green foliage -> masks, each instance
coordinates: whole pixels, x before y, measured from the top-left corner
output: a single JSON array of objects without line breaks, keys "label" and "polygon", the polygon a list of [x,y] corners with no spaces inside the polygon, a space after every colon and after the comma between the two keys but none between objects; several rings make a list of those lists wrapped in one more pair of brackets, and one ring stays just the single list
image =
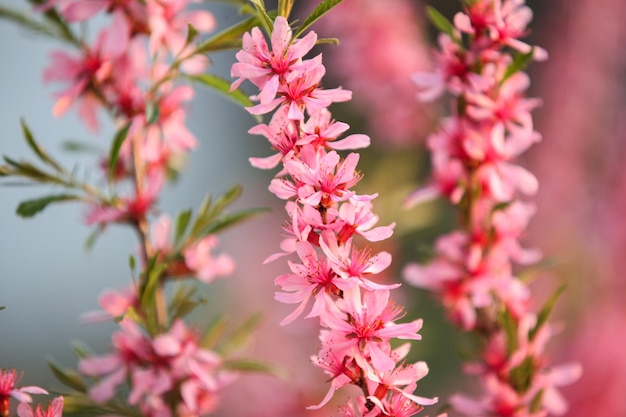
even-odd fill
[{"label": "green foliage", "polygon": [[39,159],[46,164],[50,166],[59,172],[62,172],[63,170],[60,165],[51,158],[45,151],[36,141],[31,131],[23,119],[21,121],[21,125],[24,137],[28,145]]},{"label": "green foliage", "polygon": [[507,353],[510,355],[517,350],[518,345],[517,330],[517,326],[515,320],[509,311],[504,307],[499,316],[499,321],[501,326],[504,330],[506,334],[507,338]]},{"label": "green foliage", "polygon": [[286,378],[286,372],[282,369],[274,365],[255,360],[247,359],[235,359],[226,361],[223,365],[224,368],[229,370],[245,372],[251,372],[267,374],[282,378]]},{"label": "green foliage", "polygon": [[83,393],[87,393],[87,386],[86,384],[78,373],[72,370],[65,369],[60,366],[51,360],[49,360],[48,365],[55,377],[62,383],[68,387],[79,392]]},{"label": "green foliage", "polygon": [[452,23],[442,14],[436,9],[431,6],[427,6],[426,11],[429,18],[433,25],[442,32],[450,36],[451,38],[456,40],[457,38],[455,29]]},{"label": "green foliage", "polygon": [[537,317],[537,322],[535,327],[529,331],[529,339],[532,341],[538,332],[546,323],[557,301],[560,296],[566,289],[566,285],[563,285],[558,288],[555,291],[551,296],[546,302],[540,311]]},{"label": "green foliage", "polygon": [[288,19],[294,4],[294,0],[279,0],[278,7],[278,15],[284,17]]},{"label": "green foliage", "polygon": [[256,16],[252,16],[224,30],[202,42],[197,46],[193,53],[193,55],[232,49],[237,49],[241,47],[241,39],[243,34],[259,24],[259,18]]},{"label": "green foliage", "polygon": [[513,60],[511,64],[507,68],[500,81],[500,85],[504,83],[508,78],[514,74],[519,71],[523,71],[533,59],[534,53],[534,47],[528,53],[524,53],[518,52],[513,55]]},{"label": "green foliage", "polygon": [[532,357],[526,357],[521,364],[511,370],[509,374],[509,380],[512,387],[519,393],[523,393],[527,391],[531,384],[534,374],[536,370],[536,366],[534,362]]},{"label": "green foliage", "polygon": [[269,15],[266,8],[264,0],[249,0],[253,5],[255,9],[256,13],[260,20],[260,22],[263,26],[267,34],[273,32],[273,19]]},{"label": "green foliage", "polygon": [[112,181],[114,177],[115,172],[118,160],[119,160],[119,154],[123,143],[126,138],[131,125],[131,123],[129,122],[117,131],[115,135],[111,144],[111,148],[109,153],[108,168],[108,172],[109,180]]},{"label": "green foliage", "polygon": [[192,286],[188,285],[181,285],[176,290],[168,306],[168,312],[173,321],[177,319],[181,319],[195,309],[198,305],[205,304],[207,300],[200,298],[194,301],[194,297],[196,293],[196,289]]},{"label": "green foliage", "polygon": [[[249,107],[255,105],[242,90],[236,89],[230,92],[230,82],[218,76],[211,74],[201,74],[199,75],[187,76],[191,80],[197,82],[207,87],[232,101],[242,107]],[[259,124],[262,119],[259,115],[252,115]]]},{"label": "green foliage", "polygon": [[306,17],[294,35],[294,39],[298,37],[303,33],[314,23],[334,7],[341,3],[344,0],[323,0],[312,12],[309,16]]},{"label": "green foliage", "polygon": [[18,205],[16,212],[19,216],[27,218],[32,217],[43,210],[49,205],[53,203],[60,202],[73,201],[80,200],[80,196],[69,194],[60,194],[58,195],[52,195],[36,199],[24,201]]}]

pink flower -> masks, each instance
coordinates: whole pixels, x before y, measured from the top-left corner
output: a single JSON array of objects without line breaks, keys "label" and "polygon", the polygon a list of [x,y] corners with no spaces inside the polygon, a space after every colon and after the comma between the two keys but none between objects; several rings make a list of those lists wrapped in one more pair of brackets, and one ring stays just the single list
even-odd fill
[{"label": "pink flower", "polygon": [[394,368],[395,362],[391,355],[389,340],[393,338],[416,340],[420,340],[421,336],[417,333],[423,324],[421,319],[409,323],[397,324],[393,321],[404,315],[401,307],[396,306],[389,302],[389,290],[367,291],[362,295],[359,287],[355,287],[344,293],[344,297],[337,301],[337,306],[347,317],[341,317],[331,313],[321,317],[322,321],[332,331],[325,335],[325,339],[334,338],[335,342],[331,348],[355,357],[358,364],[365,369],[369,367],[367,357],[371,358],[371,363],[376,370],[385,371]]},{"label": "pink flower", "polygon": [[190,24],[200,32],[208,32],[214,30],[216,23],[214,16],[207,11],[200,10],[186,11],[183,10],[194,0],[148,0],[147,3],[148,24],[150,32],[150,50],[151,54],[155,54],[160,47],[164,46],[174,55],[178,54],[184,47],[187,34],[187,24]]},{"label": "pink flower", "polygon": [[213,256],[210,252],[218,246],[218,241],[217,237],[213,235],[209,235],[194,243],[187,247],[183,252],[185,263],[191,270],[195,272],[197,278],[202,281],[208,283],[219,277],[229,276],[233,273],[235,266],[234,262],[231,257],[225,254],[221,254],[217,256]]},{"label": "pink flower", "polygon": [[62,81],[70,84],[69,88],[58,94],[58,99],[53,109],[53,114],[58,117],[67,111],[72,104],[78,100],[82,100],[79,111],[86,121],[88,126],[93,129],[97,129],[97,120],[95,114],[99,99],[90,90],[94,85],[100,87],[106,82],[110,81],[115,69],[115,62],[125,54],[130,37],[130,28],[124,16],[119,12],[114,14],[113,20],[110,26],[101,31],[93,48],[85,48],[81,57],[75,58],[61,51],[53,52],[53,64],[44,73],[44,81]]},{"label": "pink flower", "polygon": [[262,104],[266,104],[275,99],[280,83],[292,77],[291,73],[298,70],[302,62],[302,57],[311,50],[317,39],[316,33],[311,32],[303,38],[292,42],[292,31],[285,17],[279,16],[274,23],[274,29],[271,36],[271,52],[259,28],[253,28],[250,33],[245,33],[243,37],[243,49],[236,54],[239,63],[232,64],[231,77],[239,77],[232,85],[231,90],[237,88],[246,78],[260,89],[259,99]]},{"label": "pink flower", "polygon": [[63,408],[63,397],[59,396],[52,400],[48,408],[45,410],[38,404],[35,410],[28,404],[23,402],[19,404],[17,409],[17,413],[19,417],[61,417]]},{"label": "pink flower", "polygon": [[0,410],[7,410],[8,414],[9,402],[9,397],[15,398],[17,400],[22,403],[27,403],[32,401],[30,394],[48,394],[48,392],[40,387],[34,386],[16,387],[21,377],[15,369],[0,369]]}]

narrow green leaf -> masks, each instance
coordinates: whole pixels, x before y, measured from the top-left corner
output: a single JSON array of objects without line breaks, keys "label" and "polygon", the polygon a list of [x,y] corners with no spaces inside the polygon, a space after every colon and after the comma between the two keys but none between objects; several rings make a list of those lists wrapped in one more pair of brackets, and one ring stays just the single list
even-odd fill
[{"label": "narrow green leaf", "polygon": [[237,359],[235,360],[229,360],[224,362],[223,366],[225,369],[246,372],[251,372],[262,373],[271,375],[275,376],[279,378],[287,378],[287,372],[274,365],[269,364],[255,360],[249,359]]},{"label": "narrow green leaf", "polygon": [[135,256],[131,254],[130,256],[129,254],[129,267],[132,273],[133,271],[134,273],[136,266],[136,261]]},{"label": "narrow green leaf", "polygon": [[189,224],[193,212],[189,209],[180,213],[177,219],[174,240],[174,242],[177,243],[179,242],[185,233]]},{"label": "narrow green leaf", "polygon": [[95,243],[102,233],[102,231],[100,228],[96,228],[89,234],[85,242],[84,246],[86,251],[91,251]]},{"label": "narrow green leaf", "polygon": [[545,325],[548,320],[551,313],[557,301],[560,296],[566,289],[566,285],[560,285],[546,302],[543,307],[540,311],[537,317],[537,321],[536,325],[529,333],[529,339],[532,341],[540,329]]},{"label": "narrow green leaf", "polygon": [[70,388],[85,394],[87,391],[87,386],[78,373],[74,371],[62,369],[59,365],[55,364],[53,361],[49,360],[48,365],[55,377],[62,383]]},{"label": "narrow green leaf", "polygon": [[91,144],[73,140],[67,140],[61,143],[61,147],[64,151],[71,152],[95,153],[99,153],[100,149],[98,147]]},{"label": "narrow green leaf", "polygon": [[186,37],[185,46],[186,46],[192,43],[197,36],[199,32],[197,30],[192,24],[188,23],[187,24],[188,32]]},{"label": "narrow green leaf", "polygon": [[227,327],[227,323],[223,316],[217,316],[213,318],[205,330],[202,340],[200,344],[203,348],[214,349],[219,342],[222,337],[225,333]]},{"label": "narrow green leaf", "polygon": [[515,321],[513,317],[507,309],[504,309],[500,316],[501,325],[504,329],[507,337],[507,353],[511,354],[516,351],[518,346],[517,331]]},{"label": "narrow green leaf", "polygon": [[148,101],[145,112],[146,122],[148,126],[156,122],[158,119],[160,115],[160,109],[158,105],[152,101]]},{"label": "narrow green leaf", "polygon": [[264,0],[249,0],[255,7],[258,15],[265,29],[268,34],[272,33],[273,29],[273,20],[269,15],[266,8]]},{"label": "narrow green leaf", "polygon": [[531,402],[529,411],[532,413],[537,413],[541,410],[541,406],[543,401],[544,390],[542,389],[534,396]]},{"label": "narrow green leaf", "polygon": [[122,145],[127,135],[131,125],[129,121],[125,126],[118,130],[112,142],[111,147],[109,154],[108,169],[109,180],[113,179],[115,171],[119,157],[119,153]]},{"label": "narrow green leaf", "polygon": [[507,68],[500,81],[500,85],[504,83],[508,78],[517,72],[524,70],[533,59],[534,53],[534,47],[527,53],[515,53],[513,57],[513,61]]},{"label": "narrow green leaf", "polygon": [[328,44],[339,45],[339,43],[340,43],[338,38],[318,38],[316,42],[316,45],[324,44]]},{"label": "narrow green leaf", "polygon": [[252,16],[222,31],[199,44],[193,54],[200,54],[230,49],[236,49],[241,47],[241,39],[243,34],[259,24],[259,20],[257,16]]},{"label": "narrow green leaf", "polygon": [[[230,89],[230,82],[222,78],[212,74],[200,74],[187,77],[193,81],[198,82],[221,94],[242,107],[249,107],[255,105],[242,90],[238,89],[231,92]],[[254,116],[260,122],[261,120],[260,116]]]},{"label": "narrow green leaf", "polygon": [[8,165],[14,169],[9,168],[4,170],[7,173],[4,175],[9,175],[25,177],[32,181],[43,183],[65,184],[57,178],[45,172],[28,162],[24,161],[16,161],[6,156],[2,157]]},{"label": "narrow green leaf", "polygon": [[197,289],[189,285],[181,285],[176,290],[169,304],[168,309],[170,317],[174,320],[185,317],[188,314],[199,305],[203,304],[206,302],[203,298],[193,299]]},{"label": "narrow green leaf", "polygon": [[279,0],[278,9],[278,14],[288,19],[292,9],[293,8],[294,0]]},{"label": "narrow green leaf", "polygon": [[53,195],[31,200],[25,201],[19,204],[17,208],[16,213],[22,217],[28,218],[32,217],[46,208],[50,204],[58,202],[73,201],[79,200],[81,198],[79,196],[68,194],[61,194],[57,195]]},{"label": "narrow green leaf", "polygon": [[14,22],[22,27],[35,33],[59,39],[64,37],[48,24],[36,21],[25,14],[21,12],[4,6],[0,6],[0,19],[8,20]]},{"label": "narrow green leaf", "polygon": [[436,9],[431,6],[427,6],[426,11],[429,18],[433,24],[437,28],[448,35],[453,39],[457,39],[454,26],[447,18]]},{"label": "narrow green leaf", "polygon": [[0,306],[0,311],[6,309],[6,307],[4,306]]},{"label": "narrow green leaf", "polygon": [[57,172],[62,172],[63,170],[60,165],[49,156],[39,145],[36,141],[31,131],[23,118],[20,121],[24,137],[28,145],[39,158],[43,162],[53,167]]},{"label": "narrow green leaf", "polygon": [[259,214],[270,211],[270,208],[255,208],[227,214],[214,221],[201,231],[198,237],[202,237],[210,234],[214,234],[248,219]]},{"label": "narrow green leaf", "polygon": [[250,340],[253,332],[260,324],[263,316],[259,313],[256,313],[249,318],[234,330],[220,348],[221,352],[225,354],[229,354],[240,350],[246,347]]},{"label": "narrow green leaf", "polygon": [[314,23],[334,7],[341,3],[344,0],[323,0],[303,22],[301,26],[297,30],[294,36],[294,39],[299,37],[303,33]]},{"label": "narrow green leaf", "polygon": [[536,368],[533,358],[529,356],[524,359],[518,366],[512,369],[509,374],[509,379],[512,386],[518,393],[525,393],[528,389],[533,379]]},{"label": "narrow green leaf", "polygon": [[196,237],[206,236],[201,232],[208,228],[211,222],[220,215],[224,208],[235,201],[241,194],[242,190],[241,185],[236,184],[224,194],[218,198],[213,205],[210,197],[207,197],[202,204],[195,222],[192,228],[191,236]]}]

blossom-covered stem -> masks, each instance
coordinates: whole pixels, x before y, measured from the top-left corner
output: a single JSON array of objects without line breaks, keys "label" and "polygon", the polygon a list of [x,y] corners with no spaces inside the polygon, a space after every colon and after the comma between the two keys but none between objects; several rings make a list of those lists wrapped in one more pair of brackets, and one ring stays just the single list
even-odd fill
[{"label": "blossom-covered stem", "polygon": [[396,415],[410,416],[420,412],[424,405],[432,405],[438,400],[414,396],[417,381],[428,373],[425,362],[406,364],[404,360],[410,348],[408,344],[392,350],[390,339],[420,340],[421,319],[401,324],[395,322],[404,316],[403,309],[390,301],[390,291],[400,285],[376,282],[375,277],[386,269],[392,261],[388,252],[372,253],[370,248],[357,246],[363,239],[372,242],[381,241],[391,236],[394,225],[375,227],[379,217],[372,212],[374,195],[358,195],[353,189],[362,176],[356,169],[360,154],[353,152],[343,158],[337,151],[363,148],[369,145],[369,136],[357,134],[338,139],[349,128],[347,124],[333,120],[328,108],[331,103],[350,100],[351,92],[341,89],[322,89],[321,82],[325,71],[321,55],[307,60],[305,56],[315,44],[317,36],[313,31],[295,39],[287,19],[280,15],[274,22],[269,45],[259,27],[243,36],[243,49],[236,54],[238,62],[233,65],[231,75],[235,77],[234,88],[247,79],[259,88],[259,95],[251,97],[259,103],[247,109],[252,114],[273,114],[269,123],[256,125],[249,132],[266,137],[277,154],[264,158],[249,158],[253,166],[267,170],[282,164],[282,169],[271,182],[269,190],[281,199],[286,200],[287,222],[285,230],[289,236],[280,244],[283,251],[269,257],[267,262],[288,255],[297,255],[298,262],[287,261],[291,272],[277,277],[275,282],[283,290],[276,293],[276,300],[299,306],[280,323],[287,324],[302,314],[312,299],[313,305],[306,318],[319,317],[321,350],[311,361],[330,376],[330,388],[321,403],[308,409],[319,409],[331,399],[335,391],[345,385],[357,385],[363,394],[357,398],[358,413],[369,416]]},{"label": "blossom-covered stem", "polygon": [[447,91],[452,97],[452,114],[428,140],[433,164],[433,183],[426,192],[419,190],[410,197],[410,203],[416,203],[425,195],[441,194],[459,208],[460,229],[438,239],[435,258],[427,265],[410,264],[405,269],[405,278],[412,284],[432,290],[440,297],[453,321],[465,330],[478,334],[481,341],[477,359],[466,366],[467,372],[479,376],[484,389],[483,398],[475,401],[459,394],[450,400],[454,408],[469,416],[493,415],[503,417],[541,416],[564,413],[567,408],[555,387],[573,382],[581,372],[577,365],[550,367],[543,351],[553,331],[546,320],[556,296],[547,303],[539,315],[530,310],[530,291],[525,282],[515,276],[515,267],[537,262],[541,256],[538,251],[522,248],[519,240],[535,210],[534,206],[519,198],[520,194],[533,195],[538,187],[536,177],[512,161],[541,137],[534,129],[530,112],[540,104],[539,100],[524,97],[530,80],[522,70],[526,63],[547,58],[544,50],[524,43],[519,39],[527,33],[532,13],[522,0],[479,0],[464,4],[464,11],[456,14],[452,24],[432,8],[430,13],[439,26],[448,30],[439,36],[440,51],[437,55],[437,68],[435,74],[419,74],[415,76],[421,99],[430,100]]}]

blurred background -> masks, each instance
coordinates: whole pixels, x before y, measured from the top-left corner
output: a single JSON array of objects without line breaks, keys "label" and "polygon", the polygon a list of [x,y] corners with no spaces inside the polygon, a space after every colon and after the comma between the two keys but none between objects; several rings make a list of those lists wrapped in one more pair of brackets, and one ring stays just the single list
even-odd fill
[{"label": "blurred background", "polygon": [[[527,0],[535,15],[527,42],[547,48],[551,59],[528,68],[533,82],[529,95],[543,99],[543,106],[534,112],[536,128],[544,138],[519,161],[539,177],[538,211],[525,238],[526,245],[540,248],[553,266],[538,272],[531,287],[539,307],[561,283],[568,285],[553,319],[562,331],[549,345],[553,364],[578,361],[584,365],[583,379],[565,390],[572,417],[596,415],[626,417],[626,337],[626,290],[623,272],[626,266],[626,130],[626,53],[622,50],[626,40],[626,3],[622,0]],[[454,227],[454,211],[439,201],[405,212],[400,206],[404,196],[428,177],[428,158],[423,144],[440,116],[448,113],[446,102],[425,106],[416,101],[410,74],[429,69],[434,33],[424,17],[424,5],[431,3],[450,18],[459,9],[458,1],[376,0],[346,0],[315,26],[320,37],[339,37],[341,45],[321,48],[328,71],[327,87],[341,86],[353,90],[354,101],[333,108],[335,118],[352,124],[351,132],[367,132],[372,138],[372,147],[363,152],[359,168],[365,175],[360,190],[381,194],[374,204],[383,224],[397,222],[394,238],[378,247],[396,253],[388,279],[398,282],[403,264],[426,256],[435,237]],[[245,187],[237,208],[269,206],[274,211],[226,232],[221,238],[223,249],[237,260],[237,274],[203,289],[209,302],[193,317],[200,325],[217,312],[228,311],[234,323],[260,311],[265,316],[249,355],[282,364],[289,376],[285,380],[264,376],[246,376],[226,392],[221,415],[254,417],[331,415],[337,409],[330,404],[322,413],[303,412],[303,406],[318,403],[326,391],[325,376],[308,363],[318,346],[315,322],[300,320],[283,328],[277,324],[291,308],[273,301],[273,278],[287,270],[284,261],[261,267],[262,260],[278,249],[284,210],[267,189],[272,174],[249,167],[247,157],[269,155],[265,139],[245,133],[255,123],[242,109],[200,88],[189,110],[189,126],[201,142],[177,185],[168,187],[160,201],[164,212],[173,213],[198,206],[207,193],[219,194],[238,182]],[[56,205],[28,221],[14,215],[18,202],[45,194],[40,187],[2,186],[0,198],[0,306],[7,306],[0,314],[0,368],[13,367],[25,371],[22,383],[61,389],[45,365],[48,357],[68,367],[76,363],[70,345],[77,340],[99,353],[106,352],[113,324],[81,324],[78,315],[97,308],[97,297],[104,288],[124,288],[129,282],[128,256],[138,245],[132,232],[111,226],[89,252],[83,246],[90,231],[83,223],[84,209],[76,205]],[[80,139],[106,149],[114,131],[105,119],[98,136],[86,131],[72,111],[58,120],[50,114],[56,85],[43,85],[41,73],[48,64],[50,51],[62,46],[0,20],[0,153],[15,158],[30,157],[21,135],[20,118],[25,118],[38,140],[66,164],[88,173],[93,157],[65,153],[60,146],[65,139]],[[468,342],[442,318],[442,311],[427,294],[405,285],[396,294],[397,302],[408,307],[408,319],[424,317],[423,341],[413,344],[412,360],[427,360],[431,374],[421,381],[416,394],[443,398],[475,382],[461,375],[459,353]],[[208,1],[222,28],[239,19],[234,8]],[[234,52],[215,55],[211,71],[228,78]],[[28,10],[23,0],[0,0],[1,4]],[[316,2],[295,2],[308,8]]]}]

